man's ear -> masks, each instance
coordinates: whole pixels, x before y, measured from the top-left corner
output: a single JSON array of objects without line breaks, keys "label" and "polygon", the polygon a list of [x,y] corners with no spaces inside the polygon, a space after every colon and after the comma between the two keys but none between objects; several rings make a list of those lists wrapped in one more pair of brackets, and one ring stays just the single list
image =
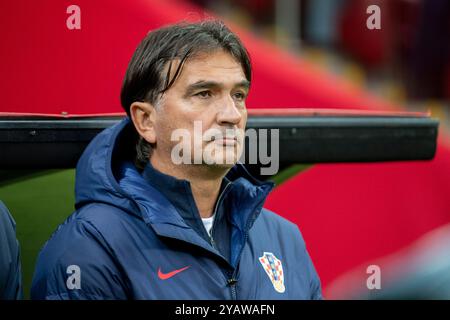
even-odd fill
[{"label": "man's ear", "polygon": [[156,134],[154,124],[155,126],[156,111],[153,105],[149,103],[145,102],[133,102],[130,107],[130,115],[136,129],[139,135],[143,137],[146,141],[152,144],[156,143]]}]

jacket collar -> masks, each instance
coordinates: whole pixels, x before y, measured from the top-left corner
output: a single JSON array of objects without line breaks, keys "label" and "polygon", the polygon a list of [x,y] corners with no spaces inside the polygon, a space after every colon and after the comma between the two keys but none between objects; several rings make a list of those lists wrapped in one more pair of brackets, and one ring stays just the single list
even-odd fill
[{"label": "jacket collar", "polygon": [[[182,180],[163,173],[153,167],[150,162],[148,162],[142,173],[142,177],[151,185],[161,193],[174,207],[183,219],[185,223],[195,230],[198,233],[204,237],[208,238],[208,236],[204,229],[202,221],[192,193],[190,182],[186,180]],[[219,198],[228,183],[230,183],[228,179],[225,177],[222,182],[219,193]],[[217,219],[221,219],[223,217],[216,217]],[[214,207],[218,204],[216,199],[216,204]]]}]

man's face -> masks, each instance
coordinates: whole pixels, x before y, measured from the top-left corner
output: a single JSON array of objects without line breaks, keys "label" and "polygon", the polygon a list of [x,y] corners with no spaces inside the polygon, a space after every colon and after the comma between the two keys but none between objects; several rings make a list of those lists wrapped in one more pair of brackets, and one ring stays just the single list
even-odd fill
[{"label": "man's face", "polygon": [[[245,102],[249,88],[249,84],[239,63],[227,52],[220,50],[207,54],[203,54],[187,60],[183,66],[181,74],[170,89],[165,92],[160,104],[157,108],[155,121],[156,147],[153,152],[152,157],[156,154],[159,159],[169,159],[176,163],[175,157],[184,156],[189,158],[189,163],[204,164],[224,168],[230,168],[235,164],[241,155],[244,141],[244,133],[247,117]],[[172,71],[177,68],[177,63],[173,64]]]}]

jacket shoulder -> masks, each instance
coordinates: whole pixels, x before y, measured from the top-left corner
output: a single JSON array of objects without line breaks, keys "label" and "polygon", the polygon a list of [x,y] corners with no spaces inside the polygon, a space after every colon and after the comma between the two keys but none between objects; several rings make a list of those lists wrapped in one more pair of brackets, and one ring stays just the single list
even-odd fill
[{"label": "jacket shoulder", "polygon": [[54,233],[44,246],[39,254],[33,279],[31,294],[32,299],[126,299],[126,284],[120,267],[117,263],[113,250],[101,230],[105,230],[117,223],[113,213],[109,209],[110,219],[105,216],[108,210],[102,206],[93,205],[78,210],[69,217]]},{"label": "jacket shoulder", "polygon": [[135,222],[138,217],[118,207],[114,206],[110,204],[102,203],[92,203],[87,205],[86,205],[79,209],[74,214],[78,220],[91,225],[100,231],[107,231],[119,227],[125,223],[131,223]]},{"label": "jacket shoulder", "polygon": [[278,234],[283,234],[284,236],[291,237],[300,235],[300,240],[303,244],[304,241],[298,226],[294,223],[274,212],[265,208],[263,208],[260,214],[259,220],[259,227],[267,229]]}]

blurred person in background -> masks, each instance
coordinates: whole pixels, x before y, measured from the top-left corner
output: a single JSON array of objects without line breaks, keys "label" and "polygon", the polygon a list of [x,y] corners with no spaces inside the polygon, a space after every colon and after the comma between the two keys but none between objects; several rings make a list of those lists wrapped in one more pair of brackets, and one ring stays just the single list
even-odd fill
[{"label": "blurred person in background", "polygon": [[370,297],[373,299],[442,299],[450,300],[450,225],[446,225],[429,233],[411,246],[409,256],[396,266],[394,279],[385,285],[383,289]]},{"label": "blurred person in background", "polygon": [[450,1],[446,0],[426,0],[421,3],[421,9],[417,25],[417,31],[413,40],[413,45],[412,52],[409,63],[410,68],[407,74],[407,86],[409,96],[413,99],[450,99]]},{"label": "blurred person in background", "polygon": [[[327,288],[327,297],[331,299],[368,299],[395,300],[450,299],[450,223],[427,233],[408,246],[387,256],[366,263],[348,272],[332,282]],[[379,277],[379,287],[369,287],[368,282],[373,284],[374,275]],[[369,266],[378,268],[378,274],[367,271]]]},{"label": "blurred person in background", "polygon": [[23,298],[22,285],[22,280],[20,256],[20,250],[18,240],[16,239],[15,222],[5,205],[0,200],[0,300],[15,300]]}]

